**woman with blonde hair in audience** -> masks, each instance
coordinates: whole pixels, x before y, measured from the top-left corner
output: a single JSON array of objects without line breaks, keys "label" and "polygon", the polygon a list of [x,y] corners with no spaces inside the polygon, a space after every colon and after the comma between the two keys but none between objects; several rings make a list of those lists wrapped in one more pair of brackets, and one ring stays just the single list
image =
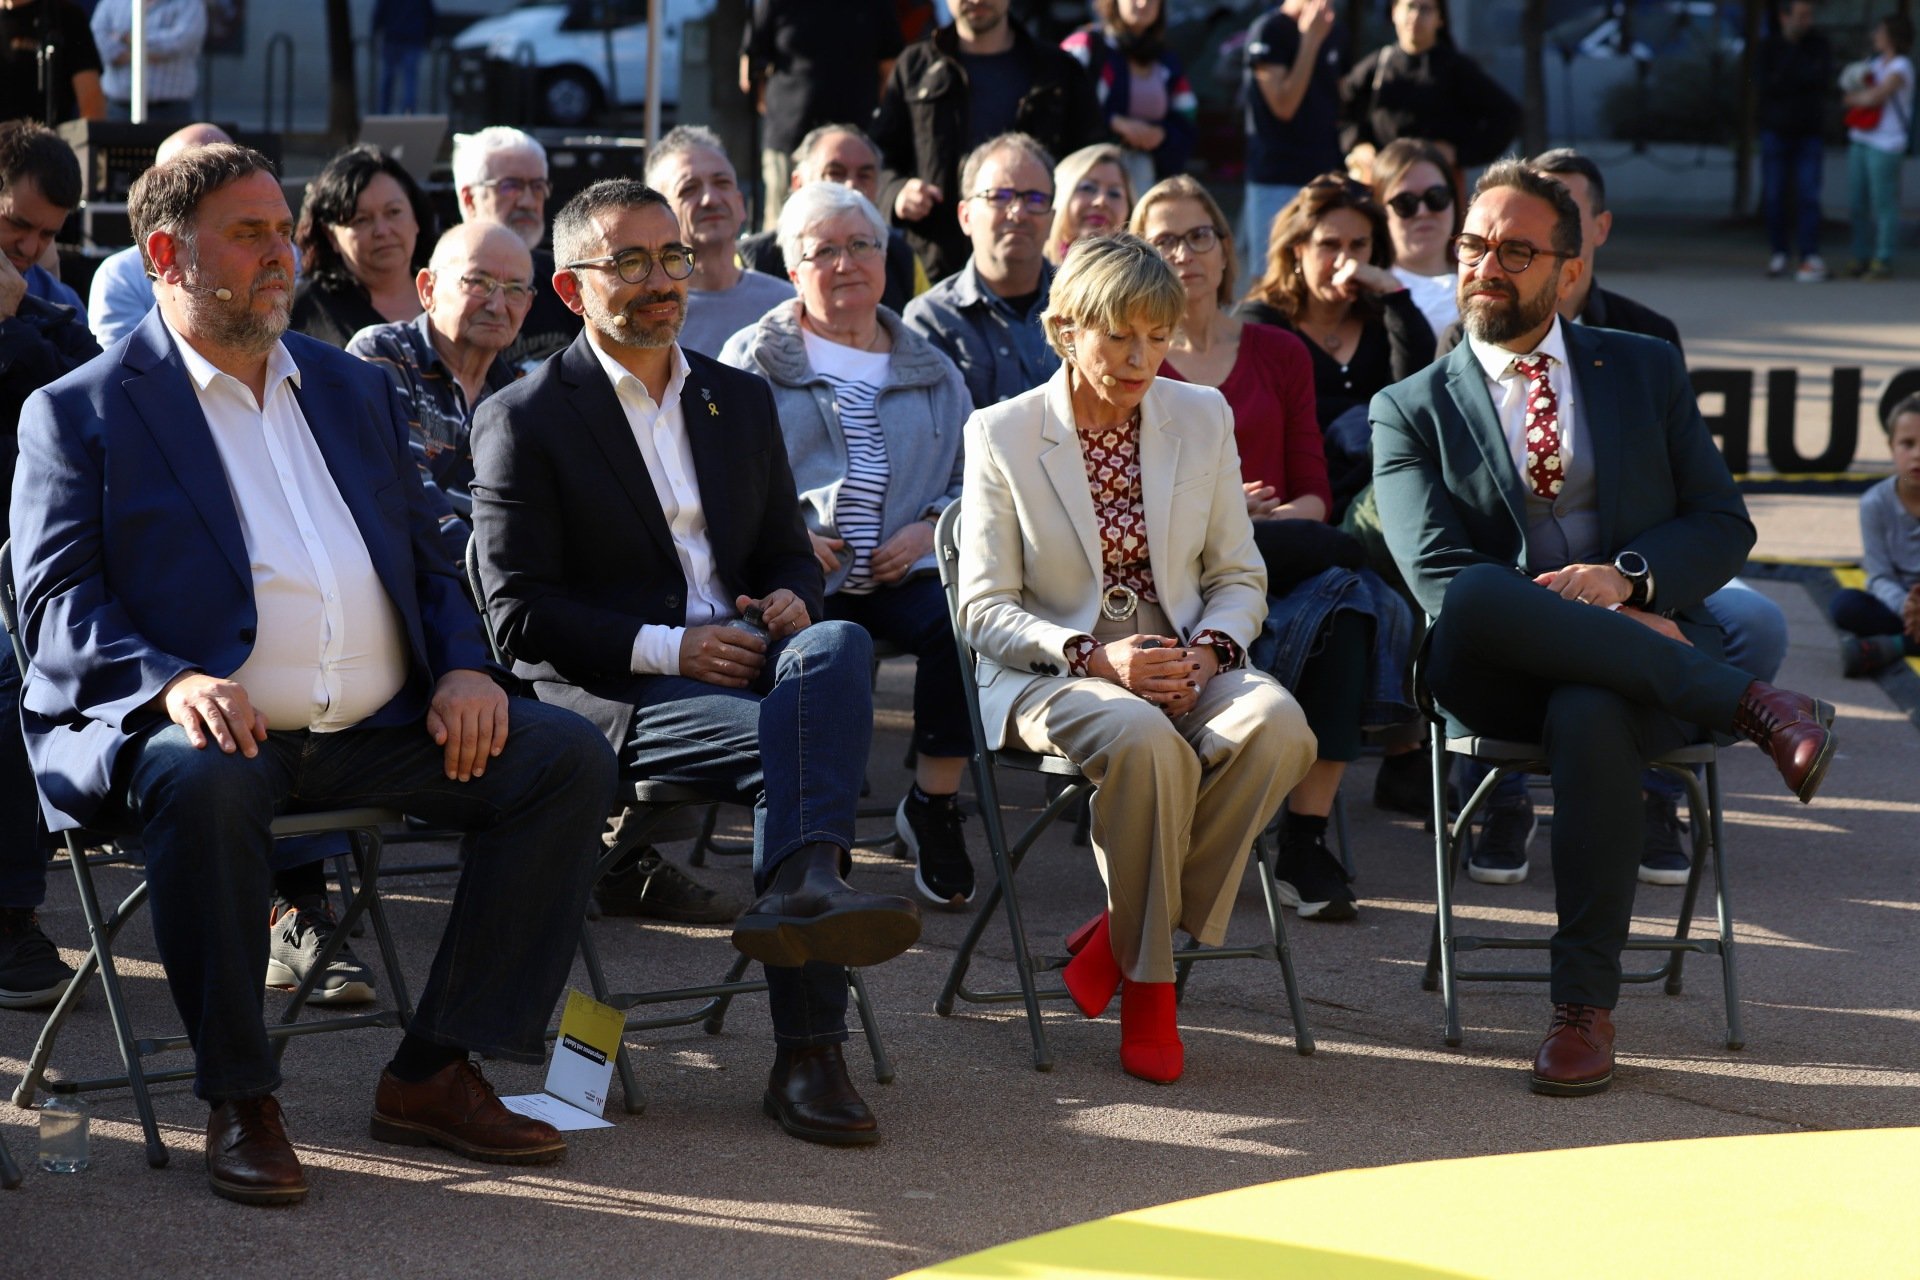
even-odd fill
[{"label": "woman with blonde hair in audience", "polygon": [[1042,324],[1063,365],[1045,385],[975,413],[968,423],[958,591],[959,624],[979,656],[980,710],[991,744],[1065,755],[1094,782],[1090,831],[1109,906],[1070,937],[1065,982],[1079,1011],[1097,1018],[1120,991],[1122,1069],[1149,1082],[1170,1083],[1184,1070],[1174,997],[1176,927],[1206,945],[1222,940],[1250,846],[1314,758],[1314,741],[1298,703],[1274,679],[1249,667],[1245,658],[1266,614],[1266,573],[1254,539],[1236,451],[1232,411],[1218,392],[1157,377],[1185,308],[1185,291],[1151,245],[1125,233],[1078,243],[1055,278]]},{"label": "woman with blonde hair in audience", "polygon": [[1125,228],[1133,203],[1133,185],[1125,168],[1120,148],[1106,142],[1081,148],[1058,162],[1054,170],[1055,216],[1043,251],[1049,263],[1058,268],[1072,244],[1083,236],[1112,234]]},{"label": "woman with blonde hair in audience", "polygon": [[1385,210],[1395,258],[1392,273],[1405,285],[1436,338],[1458,320],[1457,277],[1449,245],[1464,219],[1456,175],[1442,148],[1421,139],[1402,138],[1381,149],[1372,166],[1372,188],[1375,199]]},{"label": "woman with blonde hair in audience", "polygon": [[1357,911],[1345,871],[1325,844],[1328,816],[1347,764],[1359,755],[1362,725],[1396,723],[1415,714],[1399,689],[1412,622],[1405,605],[1365,568],[1360,543],[1325,523],[1331,496],[1314,405],[1312,359],[1301,339],[1285,330],[1228,314],[1237,267],[1231,224],[1201,183],[1182,175],[1159,183],[1140,198],[1130,230],[1152,244],[1179,277],[1186,307],[1172,341],[1162,376],[1218,388],[1231,409],[1247,508],[1268,576],[1268,615],[1252,661],[1296,694],[1318,741],[1318,759],[1287,799],[1275,871],[1283,900],[1304,918],[1326,921],[1351,920]]},{"label": "woman with blonde hair in audience", "polygon": [[1346,504],[1370,479],[1371,461],[1367,405],[1376,392],[1419,371],[1435,359],[1436,337],[1403,283],[1393,274],[1393,248],[1385,212],[1365,186],[1335,172],[1309,182],[1275,219],[1266,253],[1266,269],[1237,312],[1242,318],[1287,327],[1306,340],[1313,359],[1317,417],[1323,436],[1333,495],[1332,518],[1338,519]]},{"label": "woman with blonde hair in audience", "polygon": [[933,559],[933,522],[960,494],[962,428],[972,401],[956,366],[879,301],[885,287],[887,225],[869,198],[849,186],[817,181],[794,191],[781,210],[776,237],[798,294],[727,340],[721,362],[762,375],[770,386],[811,541],[826,582],[826,618],[855,622],[880,639],[916,655],[914,698],[915,783],[896,814],[896,831],[915,862],[917,891],[933,905],[957,910],[973,898],[975,883],[963,836],[956,794],[972,750],[972,735],[949,617]]}]

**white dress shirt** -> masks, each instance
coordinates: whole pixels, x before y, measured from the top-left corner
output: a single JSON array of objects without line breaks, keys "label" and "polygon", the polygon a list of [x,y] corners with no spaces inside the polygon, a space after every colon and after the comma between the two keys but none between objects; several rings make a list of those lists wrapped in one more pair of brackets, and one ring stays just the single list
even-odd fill
[{"label": "white dress shirt", "polygon": [[1527,462],[1526,417],[1529,379],[1513,367],[1515,361],[1537,354],[1552,357],[1547,376],[1558,405],[1557,420],[1564,466],[1570,467],[1577,447],[1577,407],[1573,380],[1569,371],[1562,320],[1556,315],[1551,327],[1532,353],[1519,354],[1468,335],[1467,341],[1488,382],[1496,413],[1506,437],[1518,472],[1525,479]]},{"label": "white dress shirt", "polygon": [[607,374],[641,454],[667,522],[687,586],[684,625],[642,624],[635,638],[629,666],[635,674],[679,674],[679,651],[686,627],[708,625],[737,617],[733,601],[717,576],[681,402],[689,367],[677,342],[672,349],[673,370],[661,401],[656,403],[642,382],[593,342],[588,345]]},{"label": "white dress shirt", "polygon": [[362,535],[339,491],[293,393],[301,371],[283,344],[276,342],[269,356],[264,409],[243,383],[213,366],[170,326],[223,466],[249,556],[257,616],[256,638],[250,655],[232,676],[274,730],[336,731],[354,726],[386,705],[404,684],[408,669],[407,648],[398,613],[373,569]]}]

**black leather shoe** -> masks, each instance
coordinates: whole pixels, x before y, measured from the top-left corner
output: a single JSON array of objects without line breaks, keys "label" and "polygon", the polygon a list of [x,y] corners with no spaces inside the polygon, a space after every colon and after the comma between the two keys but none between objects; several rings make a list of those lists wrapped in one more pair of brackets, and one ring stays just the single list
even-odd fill
[{"label": "black leather shoe", "polygon": [[751,958],[774,966],[798,966],[811,961],[855,967],[874,966],[902,953],[919,938],[921,923],[917,905],[905,897],[858,892],[846,883],[840,867],[845,852],[833,844],[815,843],[798,850],[775,867],[769,888],[736,920],[732,940],[736,948]]},{"label": "black leather shoe", "polygon": [[779,1050],[763,1099],[763,1111],[791,1135],[804,1140],[834,1146],[862,1146],[877,1143],[880,1137],[875,1117],[855,1089],[847,1071],[840,1043],[822,1046]]},{"label": "black leather shoe", "polygon": [[593,894],[603,916],[651,918],[680,924],[722,924],[732,922],[741,910],[739,899],[701,884],[649,846],[640,847],[637,861],[610,871],[594,886]]}]

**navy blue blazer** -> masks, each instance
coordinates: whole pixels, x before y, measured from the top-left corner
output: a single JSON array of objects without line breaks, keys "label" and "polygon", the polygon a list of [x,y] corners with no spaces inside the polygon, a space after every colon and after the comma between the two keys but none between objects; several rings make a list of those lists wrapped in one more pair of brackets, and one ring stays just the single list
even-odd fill
[{"label": "navy blue blazer", "polygon": [[[57,831],[94,821],[113,792],[115,763],[130,739],[166,719],[156,699],[170,679],[189,669],[224,678],[251,654],[257,621],[249,557],[225,472],[181,357],[155,308],[132,333],[90,362],[32,395],[22,413],[11,512],[12,550],[24,643],[32,663],[21,693],[26,744],[50,825]],[[384,373],[330,346],[289,331],[282,340],[301,371],[297,400],[405,630],[409,660],[407,683],[366,725],[397,725],[425,716],[438,677],[453,669],[493,670],[483,628],[442,548],[409,449],[405,415]]]},{"label": "navy blue blazer", "polygon": [[[1643,554],[1655,578],[1654,608],[1674,614],[1696,644],[1706,640],[1717,654],[1717,629],[1700,604],[1739,572],[1756,535],[1732,476],[1702,421],[1681,354],[1668,342],[1618,331],[1563,324],[1567,353],[1596,465],[1599,532],[1606,561],[1628,548]],[[1376,501],[1385,539],[1415,598],[1429,615],[1437,615],[1452,576],[1471,563],[1497,563],[1511,568],[1527,564],[1525,494],[1482,370],[1464,341],[1449,356],[1374,396],[1371,406]]]}]

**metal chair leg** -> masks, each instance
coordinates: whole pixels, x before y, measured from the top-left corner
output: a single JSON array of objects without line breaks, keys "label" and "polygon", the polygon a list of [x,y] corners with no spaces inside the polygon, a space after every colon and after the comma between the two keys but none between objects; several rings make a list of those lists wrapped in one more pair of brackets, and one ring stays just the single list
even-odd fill
[{"label": "metal chair leg", "polygon": [[18,1188],[23,1180],[21,1169],[15,1162],[4,1140],[4,1136],[0,1136],[0,1189],[13,1190]]},{"label": "metal chair leg", "polygon": [[1745,1041],[1738,986],[1733,918],[1724,857],[1724,825],[1717,762],[1707,763],[1706,770],[1710,812],[1711,846],[1716,888],[1716,906],[1727,1030],[1726,1047],[1730,1050],[1743,1050]]},{"label": "metal chair leg", "polygon": [[873,1064],[876,1081],[883,1085],[891,1084],[895,1078],[895,1072],[879,1033],[873,1005],[860,968],[848,969],[848,979],[853,1002],[859,1015]]},{"label": "metal chair leg", "polygon": [[[623,1034],[615,1055],[616,1067],[622,1084],[624,1109],[630,1114],[642,1114],[646,1106],[646,1098],[633,1070]],[[590,930],[583,927],[578,948],[583,964],[587,970],[594,997],[604,1003],[609,998],[609,989]]]},{"label": "metal chair leg", "polygon": [[1453,948],[1452,886],[1456,860],[1454,856],[1456,833],[1470,824],[1473,805],[1468,802],[1456,822],[1448,823],[1446,813],[1446,756],[1442,728],[1436,724],[1433,733],[1432,774],[1435,838],[1436,901],[1435,939],[1444,1012],[1444,1041],[1450,1047],[1459,1047],[1463,1037],[1459,1016]]},{"label": "metal chair leg", "polygon": [[[707,1017],[703,1023],[703,1030],[710,1035],[720,1034],[733,997],[728,993],[713,998]],[[742,980],[750,958],[743,953],[736,954],[723,981],[727,983],[736,983]]]},{"label": "metal chair leg", "polygon": [[1263,842],[1256,842],[1255,851],[1263,899],[1266,907],[1276,960],[1280,966],[1295,1032],[1296,1052],[1301,1056],[1310,1056],[1315,1052],[1316,1044],[1306,1017],[1303,998],[1299,988],[1290,947],[1288,928],[1284,918],[1284,908],[1279,898],[1272,864]]}]

